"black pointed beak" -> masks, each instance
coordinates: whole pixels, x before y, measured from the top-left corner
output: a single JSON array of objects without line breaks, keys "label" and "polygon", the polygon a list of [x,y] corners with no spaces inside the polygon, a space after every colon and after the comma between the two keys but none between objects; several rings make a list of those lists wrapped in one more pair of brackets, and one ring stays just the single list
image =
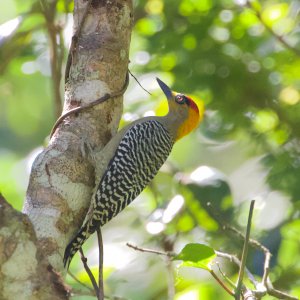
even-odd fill
[{"label": "black pointed beak", "polygon": [[166,96],[168,100],[172,99],[172,92],[170,88],[163,82],[158,78],[156,78],[157,81],[160,87]]}]

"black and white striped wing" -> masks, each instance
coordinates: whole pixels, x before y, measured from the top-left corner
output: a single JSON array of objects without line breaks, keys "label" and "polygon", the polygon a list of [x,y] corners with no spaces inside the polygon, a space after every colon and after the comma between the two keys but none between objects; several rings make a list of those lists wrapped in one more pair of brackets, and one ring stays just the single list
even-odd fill
[{"label": "black and white striped wing", "polygon": [[114,156],[111,160],[105,173],[100,182],[94,199],[93,218],[96,224],[101,226],[108,222],[111,218],[115,216],[134,200],[150,182],[154,177],[169,155],[173,145],[172,139],[168,131],[164,128],[162,124],[157,121],[150,120],[133,126],[126,132],[119,145]]}]

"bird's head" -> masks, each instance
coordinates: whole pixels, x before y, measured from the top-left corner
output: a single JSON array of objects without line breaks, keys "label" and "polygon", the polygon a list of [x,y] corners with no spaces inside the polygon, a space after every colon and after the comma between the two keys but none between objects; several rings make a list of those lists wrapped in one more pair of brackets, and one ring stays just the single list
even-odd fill
[{"label": "bird's head", "polygon": [[204,106],[196,103],[193,99],[186,95],[172,91],[164,82],[157,78],[157,81],[160,87],[166,96],[168,101],[169,110],[168,117],[173,124],[174,124],[176,128],[175,133],[175,140],[179,140],[181,138],[186,135],[199,125],[198,124],[202,121],[204,112]]}]

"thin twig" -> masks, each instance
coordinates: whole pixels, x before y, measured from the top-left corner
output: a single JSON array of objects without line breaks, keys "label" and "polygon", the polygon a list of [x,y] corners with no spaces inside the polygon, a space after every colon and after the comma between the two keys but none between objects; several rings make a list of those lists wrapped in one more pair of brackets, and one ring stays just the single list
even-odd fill
[{"label": "thin twig", "polygon": [[94,293],[95,293],[94,289],[93,289],[79,280],[72,272],[71,273],[69,269],[68,271],[68,275],[74,280],[81,285],[86,288],[90,291]]},{"label": "thin twig", "polygon": [[98,279],[99,293],[98,298],[99,296],[99,300],[103,300],[104,298],[104,292],[103,273],[103,259],[104,255],[103,246],[103,241],[102,236],[101,229],[100,227],[96,230],[97,234],[98,243],[99,251],[99,270]]},{"label": "thin twig", "polygon": [[247,290],[243,292],[243,299],[248,300],[257,300],[261,299],[261,297],[257,297],[257,296],[254,292],[250,290]]},{"label": "thin twig", "polygon": [[[235,264],[240,268],[241,264],[240,260],[234,255],[233,255],[219,251],[215,251],[218,257],[221,257],[226,259]],[[255,288],[258,286],[258,282],[256,280],[254,276],[249,270],[246,266],[245,269],[245,270],[250,281],[251,281]],[[221,273],[222,273],[221,269],[220,272]]]},{"label": "thin twig", "polygon": [[209,272],[226,292],[232,296],[234,296],[234,293],[222,282],[214,272],[215,271],[211,270]]},{"label": "thin twig", "polygon": [[137,76],[133,75],[133,73],[128,69],[129,74],[131,75],[141,88],[145,91],[150,95],[152,95],[149,91],[144,88],[136,77]]},{"label": "thin twig", "polygon": [[95,278],[88,265],[87,264],[87,259],[84,255],[82,248],[80,248],[79,251],[84,268],[88,275],[94,288],[96,294],[98,299],[100,300],[98,296],[99,294],[99,289],[96,282]]},{"label": "thin twig", "polygon": [[264,267],[264,271],[262,279],[262,284],[265,286],[267,286],[267,282],[269,274],[271,255],[272,254],[268,251],[269,252],[265,252],[265,258]]},{"label": "thin twig", "polygon": [[[240,238],[242,240],[246,239],[245,238],[244,234],[240,232],[240,231],[233,227],[227,224],[222,224],[222,228],[225,232],[227,230],[231,232],[236,236]],[[249,240],[249,244],[254,248],[260,250],[265,253],[269,252],[271,256],[270,250],[266,248],[266,247],[256,240],[250,238]]]},{"label": "thin twig", "polygon": [[235,289],[236,286],[235,285],[226,275],[221,269],[221,268],[218,262],[216,262],[216,264],[220,273],[225,281],[229,284],[231,288]]},{"label": "thin twig", "polygon": [[250,233],[251,229],[251,225],[253,213],[255,202],[255,200],[252,200],[250,206],[247,225],[246,234],[244,242],[243,250],[242,255],[238,278],[237,285],[235,293],[235,299],[238,300],[240,299],[240,297],[242,290],[243,280],[246,263],[247,255],[248,255],[249,243]]},{"label": "thin twig", "polygon": [[298,300],[300,299],[297,297],[291,296],[286,293],[283,292],[278,290],[274,289],[272,284],[269,278],[268,279],[267,284],[266,288],[267,287],[268,294],[275,297],[279,299]]},{"label": "thin twig", "polygon": [[150,249],[146,248],[142,248],[132,244],[128,242],[127,241],[126,245],[131,248],[138,251],[142,252],[151,253],[159,255],[167,256],[172,258],[173,257],[176,255],[175,253],[165,252],[157,250]]},{"label": "thin twig", "polygon": [[269,31],[271,35],[272,35],[283,45],[288,49],[292,51],[297,55],[300,56],[300,50],[294,47],[287,42],[283,36],[277,34],[264,20],[261,13],[251,2],[252,1],[247,0],[246,5],[254,12],[256,16],[264,27]]},{"label": "thin twig", "polygon": [[127,88],[129,83],[129,77],[127,72],[126,74],[125,83],[120,91],[110,94],[106,94],[103,96],[91,102],[81,106],[71,109],[64,114],[59,117],[55,123],[50,133],[50,138],[51,138],[58,127],[67,116],[73,115],[82,111],[84,111],[95,106],[108,100],[109,99],[123,95]]}]

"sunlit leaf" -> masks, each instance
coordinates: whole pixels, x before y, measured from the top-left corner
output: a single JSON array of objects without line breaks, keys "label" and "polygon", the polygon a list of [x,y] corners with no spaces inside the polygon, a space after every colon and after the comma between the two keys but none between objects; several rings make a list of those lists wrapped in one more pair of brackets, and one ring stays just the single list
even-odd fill
[{"label": "sunlit leaf", "polygon": [[179,254],[174,257],[174,260],[182,260],[183,262],[182,266],[189,266],[203,269],[207,270],[211,270],[211,264],[216,255],[214,251],[211,247],[208,246],[203,244],[191,243],[192,244],[187,244],[181,251]]}]

